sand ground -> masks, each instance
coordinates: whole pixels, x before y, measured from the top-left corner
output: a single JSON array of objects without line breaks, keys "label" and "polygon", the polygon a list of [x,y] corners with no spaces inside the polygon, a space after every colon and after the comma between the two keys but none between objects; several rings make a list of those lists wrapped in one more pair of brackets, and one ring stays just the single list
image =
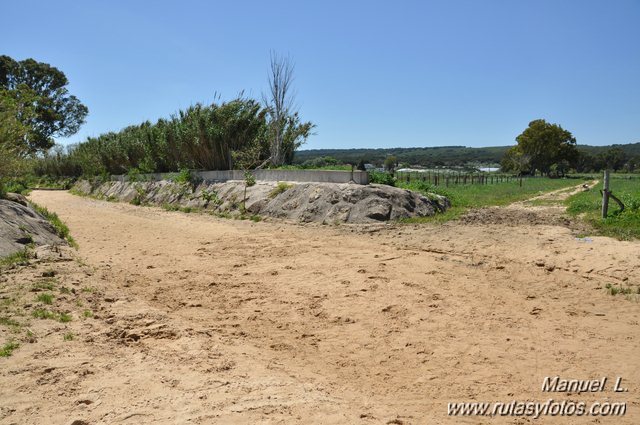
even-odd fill
[{"label": "sand ground", "polygon": [[[640,424],[640,304],[634,296],[607,294],[605,284],[636,287],[640,284],[640,242],[624,242],[602,237],[575,239],[579,229],[554,205],[533,206],[526,203],[477,211],[462,220],[445,224],[338,226],[236,221],[82,198],[58,191],[34,191],[30,198],[61,215],[79,244],[78,259],[6,272],[3,291],[37,277],[44,268],[55,267],[60,284],[77,289],[75,297],[64,298],[75,319],[68,323],[32,319],[35,341],[23,343],[9,358],[0,358],[0,423],[106,424],[173,423],[474,424],[585,423]],[[469,401],[545,401],[549,399],[584,401],[627,401],[627,414],[622,417],[541,417],[447,417],[447,403]],[[546,375],[577,379],[609,378],[606,392],[579,394],[545,393],[540,390]],[[611,387],[618,376],[629,392],[614,393]],[[560,200],[569,192],[559,191],[545,199]],[[74,332],[73,341],[62,341],[62,332]],[[91,308],[94,317],[80,317],[82,309]]]}]

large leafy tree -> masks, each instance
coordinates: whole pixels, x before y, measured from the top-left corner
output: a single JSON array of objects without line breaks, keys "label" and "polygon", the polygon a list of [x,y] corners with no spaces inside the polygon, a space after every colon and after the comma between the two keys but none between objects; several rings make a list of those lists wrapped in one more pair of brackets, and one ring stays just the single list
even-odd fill
[{"label": "large leafy tree", "polygon": [[[575,137],[568,131],[556,124],[547,123],[544,119],[538,119],[530,122],[528,127],[516,138],[517,144],[508,154],[511,163],[523,166],[521,159],[526,159],[526,166],[533,174],[537,171],[549,175],[553,172],[563,174],[567,168],[575,164],[578,154]],[[522,168],[514,171],[525,171]]]},{"label": "large leafy tree", "polygon": [[67,88],[68,80],[63,72],[48,64],[38,62],[32,59],[17,61],[3,54],[0,58],[0,94],[2,109],[0,113],[6,114],[11,113],[13,117],[27,131],[21,132],[19,139],[12,141],[19,145],[20,152],[30,154],[48,150],[54,143],[53,137],[65,137],[75,134],[83,123],[88,112],[87,107],[81,103],[77,97],[70,95]]}]

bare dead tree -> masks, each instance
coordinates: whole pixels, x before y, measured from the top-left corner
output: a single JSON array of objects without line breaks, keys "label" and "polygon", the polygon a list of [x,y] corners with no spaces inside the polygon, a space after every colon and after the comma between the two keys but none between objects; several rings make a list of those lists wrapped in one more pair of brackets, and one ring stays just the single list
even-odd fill
[{"label": "bare dead tree", "polygon": [[271,118],[272,133],[271,150],[271,163],[276,166],[282,165],[285,161],[285,153],[283,149],[283,143],[284,129],[287,118],[292,112],[295,95],[292,89],[292,85],[294,77],[294,65],[289,56],[280,56],[272,50],[270,54],[269,93],[269,98],[265,99],[265,103],[269,109],[269,114]]}]

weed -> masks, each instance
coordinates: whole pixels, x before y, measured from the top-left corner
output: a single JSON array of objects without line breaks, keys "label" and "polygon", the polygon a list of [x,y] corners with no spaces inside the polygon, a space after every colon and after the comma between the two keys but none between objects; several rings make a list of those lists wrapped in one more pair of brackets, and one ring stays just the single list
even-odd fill
[{"label": "weed", "polygon": [[73,317],[67,313],[58,313],[52,312],[48,310],[42,309],[37,309],[32,312],[32,317],[39,319],[47,319],[56,320],[60,322],[65,323],[71,321]]},{"label": "weed", "polygon": [[53,303],[54,297],[52,294],[48,293],[40,293],[36,298],[36,300],[43,303],[47,305],[51,305]]},{"label": "weed", "polygon": [[35,318],[40,319],[56,319],[56,314],[50,311],[43,309],[37,309],[32,312],[32,316]]},{"label": "weed", "polygon": [[0,317],[0,325],[3,325],[9,327],[19,327],[21,326],[20,323],[10,318],[6,317]]},{"label": "weed", "polygon": [[6,343],[1,347],[0,348],[0,357],[7,357],[11,356],[13,351],[19,348],[19,344],[12,341],[10,341]]},{"label": "weed", "polygon": [[252,215],[249,217],[251,221],[256,222],[260,222],[262,219],[262,217],[258,215]]},{"label": "weed", "polygon": [[177,175],[175,175],[172,179],[175,183],[182,184],[191,184],[193,179],[192,175],[189,169],[184,168],[179,171]]},{"label": "weed", "polygon": [[60,313],[57,319],[59,321],[63,323],[66,323],[71,321],[72,320],[72,316],[67,313]]},{"label": "weed", "polygon": [[60,293],[65,294],[70,294],[71,292],[71,290],[69,288],[65,287],[60,287],[59,289]]},{"label": "weed", "polygon": [[63,339],[65,341],[72,341],[74,338],[74,334],[70,332],[64,334]]},{"label": "weed", "polygon": [[85,318],[89,318],[93,317],[93,313],[89,310],[84,310],[83,315]]},{"label": "weed", "polygon": [[219,205],[223,202],[222,201],[219,197],[217,192],[213,190],[209,191],[210,190],[203,190],[201,194],[201,198],[202,200],[215,205]]},{"label": "weed", "polygon": [[30,258],[30,251],[26,248],[6,257],[0,258],[0,270],[4,268],[9,268],[15,265],[27,265]]},{"label": "weed", "polygon": [[181,208],[180,207],[170,204],[166,203],[162,205],[162,208],[167,211],[177,211]]},{"label": "weed", "polygon": [[284,182],[278,182],[277,186],[272,190],[271,190],[269,194],[269,198],[274,198],[280,194],[285,192],[293,186],[294,185]]},{"label": "weed", "polygon": [[130,204],[137,206],[141,205],[143,202],[145,195],[145,190],[141,183],[136,183],[134,186],[136,193],[135,197],[130,201]]},{"label": "weed", "polygon": [[95,288],[91,287],[84,287],[80,290],[85,293],[93,293],[95,292]]},{"label": "weed", "polygon": [[35,290],[51,290],[55,289],[55,283],[57,283],[56,279],[52,279],[48,278],[50,279],[44,279],[33,283],[32,285],[32,289]]},{"label": "weed", "polygon": [[370,183],[379,184],[383,184],[391,186],[395,186],[397,181],[393,175],[387,172],[383,172],[371,171],[369,174],[369,179]]},{"label": "weed", "polygon": [[130,168],[127,173],[128,181],[131,182],[137,182],[142,180],[142,178],[141,173],[139,169],[134,167],[135,168]]},{"label": "weed", "polygon": [[70,234],[69,229],[64,222],[60,219],[56,213],[50,211],[45,207],[40,206],[32,202],[31,204],[36,211],[46,218],[49,222],[54,228],[59,237],[66,240],[73,247],[77,249],[78,245],[77,244]]},{"label": "weed", "polygon": [[[618,294],[624,295],[628,295],[633,293],[633,289],[629,287],[625,287],[613,285],[609,283],[605,285],[605,286],[607,293],[613,296],[617,295]],[[638,290],[640,294],[640,288]]]}]

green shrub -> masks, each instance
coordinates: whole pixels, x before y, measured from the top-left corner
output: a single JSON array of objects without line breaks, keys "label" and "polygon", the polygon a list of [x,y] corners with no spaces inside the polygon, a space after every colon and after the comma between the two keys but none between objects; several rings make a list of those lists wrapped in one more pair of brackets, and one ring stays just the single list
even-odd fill
[{"label": "green shrub", "polygon": [[396,181],[395,177],[391,174],[386,172],[371,171],[369,174],[369,179],[370,183],[378,184],[382,184],[392,186],[396,186]]},{"label": "green shrub", "polygon": [[293,187],[293,185],[285,182],[278,182],[277,186],[274,189],[270,191],[269,196],[270,198],[274,198],[280,194],[285,192],[292,187]]},{"label": "green shrub", "polygon": [[180,170],[178,174],[173,177],[172,179],[175,183],[182,184],[192,184],[193,178],[191,173],[189,169],[184,168]]}]

